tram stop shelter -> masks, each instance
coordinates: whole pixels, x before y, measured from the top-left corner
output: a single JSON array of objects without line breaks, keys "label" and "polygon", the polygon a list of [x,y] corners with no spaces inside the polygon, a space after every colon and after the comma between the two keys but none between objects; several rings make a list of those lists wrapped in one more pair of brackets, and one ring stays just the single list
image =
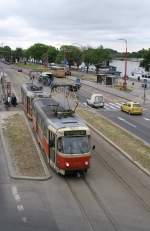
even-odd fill
[{"label": "tram stop shelter", "polygon": [[98,74],[97,77],[97,83],[102,84],[108,86],[113,86],[117,83],[119,78],[121,77],[117,75],[100,74]]}]

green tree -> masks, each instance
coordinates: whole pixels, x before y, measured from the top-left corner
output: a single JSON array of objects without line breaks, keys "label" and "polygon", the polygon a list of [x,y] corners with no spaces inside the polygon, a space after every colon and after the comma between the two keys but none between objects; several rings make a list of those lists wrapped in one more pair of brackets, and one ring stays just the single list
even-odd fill
[{"label": "green tree", "polygon": [[145,53],[143,57],[143,59],[140,64],[140,66],[144,67],[146,71],[149,71],[150,67],[150,49],[148,49]]},{"label": "green tree", "polygon": [[28,49],[28,55],[32,58],[34,58],[34,60],[38,61],[42,60],[43,55],[48,51],[49,46],[45,45],[46,44],[37,43],[35,44],[29,48]]},{"label": "green tree", "polygon": [[86,66],[86,71],[88,74],[89,65],[92,64],[93,60],[92,56],[94,53],[92,48],[84,48],[83,53],[83,60]]},{"label": "green tree", "polygon": [[110,53],[109,49],[104,49],[101,45],[99,48],[93,49],[92,54],[92,65],[93,63],[96,67],[96,72],[97,74],[99,69],[102,65],[106,65],[112,58],[111,51]]},{"label": "green tree", "polygon": [[70,68],[72,64],[73,66],[76,62],[77,67],[78,66],[81,64],[82,60],[82,53],[80,48],[75,46],[72,46],[65,45],[61,46],[60,50],[57,56],[56,61],[59,63],[65,63],[63,62],[67,61],[69,66]]},{"label": "green tree", "polygon": [[19,63],[20,61],[23,57],[24,56],[23,49],[21,48],[16,48],[15,52],[14,50],[15,60],[16,58]]},{"label": "green tree", "polygon": [[59,52],[55,47],[51,46],[49,46],[48,51],[48,59],[49,63],[51,63],[55,62],[57,56]]}]

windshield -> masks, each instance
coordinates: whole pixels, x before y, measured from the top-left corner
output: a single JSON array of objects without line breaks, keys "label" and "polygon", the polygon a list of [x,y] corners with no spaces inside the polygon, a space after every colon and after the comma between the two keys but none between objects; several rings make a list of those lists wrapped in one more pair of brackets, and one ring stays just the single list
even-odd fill
[{"label": "windshield", "polygon": [[137,103],[132,105],[134,106],[132,107],[141,107],[141,105]]},{"label": "windshield", "polygon": [[65,154],[79,154],[88,153],[90,150],[90,140],[89,136],[85,136],[75,137],[67,136],[69,137],[62,137],[58,139],[58,151],[59,151]]},{"label": "windshield", "polygon": [[95,98],[95,102],[98,103],[103,101],[103,97],[101,96],[96,96]]}]

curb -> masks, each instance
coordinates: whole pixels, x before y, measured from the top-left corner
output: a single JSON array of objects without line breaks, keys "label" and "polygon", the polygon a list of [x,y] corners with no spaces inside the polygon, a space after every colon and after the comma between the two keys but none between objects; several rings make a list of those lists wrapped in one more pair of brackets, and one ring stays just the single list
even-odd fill
[{"label": "curb", "polygon": [[[150,171],[149,171],[145,168],[138,162],[133,160],[133,158],[126,152],[117,145],[112,141],[108,138],[102,133],[94,127],[84,119],[82,118],[90,129],[91,129],[98,135],[102,137],[102,138],[116,149],[127,159],[133,164],[137,167],[144,173],[148,176],[150,177]],[[141,141],[148,146],[150,146],[150,144],[146,143],[144,140],[140,138],[123,128],[111,121],[112,120],[107,119],[107,120],[117,127],[123,130],[128,133],[132,136]],[[106,119],[103,115],[100,115],[100,116],[106,120]],[[83,106],[82,103],[81,106]]]},{"label": "curb", "polygon": [[[11,163],[11,160],[8,150],[5,140],[3,133],[3,131],[1,127],[0,130],[0,137],[1,135],[2,142],[4,149],[8,167],[10,177],[14,179],[21,180],[26,180],[43,181],[48,180],[52,177],[45,163],[39,148],[35,140],[35,139],[31,133],[33,141],[36,146],[39,157],[41,162],[44,169],[45,175],[47,176],[42,177],[38,177],[22,176],[16,175],[14,172],[14,170]],[[32,133],[31,129],[28,124],[27,124],[29,129],[29,132]],[[25,122],[27,123],[27,121]],[[25,115],[24,116],[25,118]]]},{"label": "curb", "polygon": [[123,154],[123,156],[127,159],[133,164],[137,167],[144,173],[148,176],[150,177],[150,172],[139,163],[136,161],[134,161],[132,157],[126,152],[118,146],[103,134],[95,128],[90,124],[85,121],[86,123],[90,128],[91,129],[98,135],[102,137],[104,140],[110,144],[122,154]]},{"label": "curb", "polygon": [[133,133],[126,129],[122,127],[118,124],[112,121],[108,118],[105,117],[101,114],[100,114],[97,112],[98,115],[102,117],[102,118],[106,120],[115,126],[129,134],[138,140],[142,142],[146,145],[150,147],[150,143],[147,142],[143,139],[139,137]]}]

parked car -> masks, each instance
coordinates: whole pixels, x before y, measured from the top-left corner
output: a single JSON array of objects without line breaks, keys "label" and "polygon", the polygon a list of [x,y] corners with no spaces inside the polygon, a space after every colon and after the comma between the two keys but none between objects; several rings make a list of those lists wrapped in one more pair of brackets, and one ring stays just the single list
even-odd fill
[{"label": "parked car", "polygon": [[128,112],[126,113],[133,114],[142,114],[143,112],[143,108],[139,103],[135,102],[126,102],[125,104],[124,102],[121,106],[121,111]]},{"label": "parked car", "polygon": [[104,99],[103,95],[99,94],[92,94],[91,98],[89,99],[87,99],[87,105],[88,105],[95,108],[100,108],[98,107],[104,108]]},{"label": "parked car", "polygon": [[18,72],[22,72],[22,68],[18,68]]}]

